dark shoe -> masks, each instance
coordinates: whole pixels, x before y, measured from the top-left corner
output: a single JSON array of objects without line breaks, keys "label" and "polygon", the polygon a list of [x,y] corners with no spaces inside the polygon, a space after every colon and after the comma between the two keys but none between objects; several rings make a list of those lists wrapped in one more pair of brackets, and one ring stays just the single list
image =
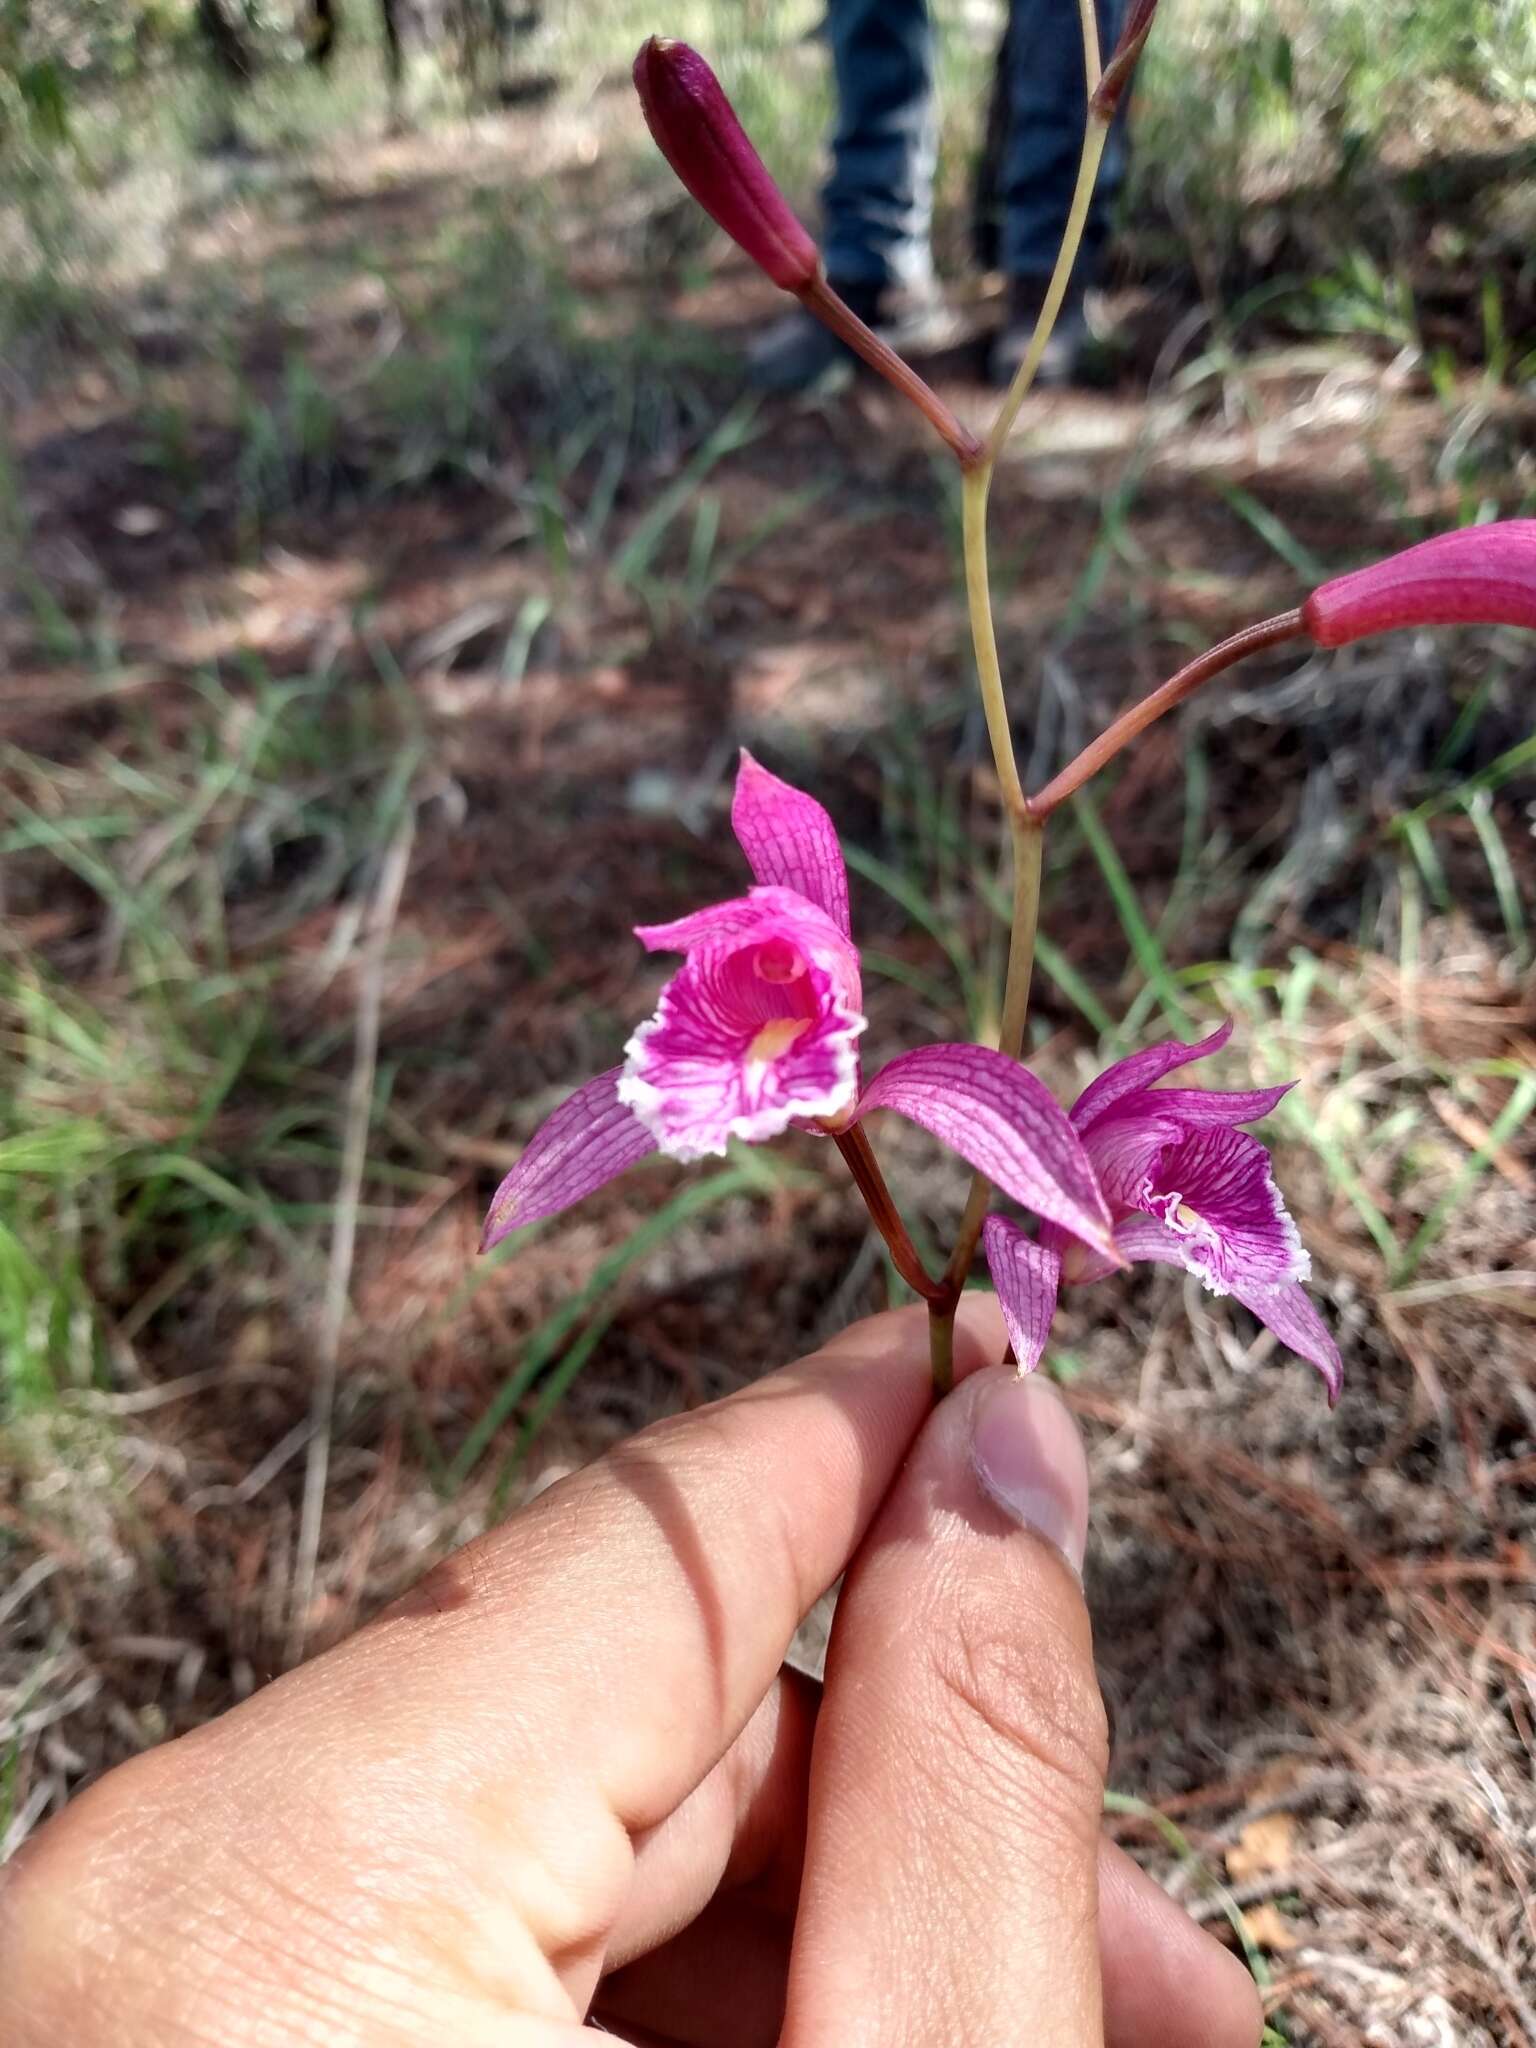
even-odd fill
[{"label": "dark shoe", "polygon": [[[1102,369],[1102,352],[1090,325],[1085,288],[1074,283],[1069,289],[1037,369],[1033,384],[1038,388],[1058,388],[1071,384],[1097,381],[1092,372]],[[988,379],[995,387],[1010,387],[1027,352],[1034,333],[1049,279],[1029,277],[1010,279],[1008,313],[988,355]]]},{"label": "dark shoe", "polygon": [[[923,357],[955,344],[961,328],[935,280],[902,287],[832,282],[833,287],[856,314],[891,348],[904,357]],[[851,352],[811,314],[799,308],[769,326],[748,351],[748,379],[754,387],[765,392],[785,393],[812,390],[833,372],[854,360]]]}]

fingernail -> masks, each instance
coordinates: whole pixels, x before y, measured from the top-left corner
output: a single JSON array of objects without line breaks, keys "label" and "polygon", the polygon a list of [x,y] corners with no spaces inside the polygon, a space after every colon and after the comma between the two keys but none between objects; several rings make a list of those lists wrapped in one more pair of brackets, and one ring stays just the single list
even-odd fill
[{"label": "fingernail", "polygon": [[1036,1376],[1015,1376],[995,1380],[979,1391],[973,1422],[972,1459],[981,1486],[1000,1508],[1053,1545],[1080,1577],[1086,1551],[1088,1519],[1088,1475],[1083,1445],[1076,1423],[1050,1382]]}]

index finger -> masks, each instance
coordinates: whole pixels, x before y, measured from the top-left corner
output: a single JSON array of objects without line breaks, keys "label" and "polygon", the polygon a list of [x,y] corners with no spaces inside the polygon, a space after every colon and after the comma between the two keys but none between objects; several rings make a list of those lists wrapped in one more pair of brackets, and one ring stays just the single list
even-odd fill
[{"label": "index finger", "polygon": [[[652,1426],[544,1494],[517,1517],[448,1560],[340,1653],[375,1685],[390,1689],[428,1674],[435,1712],[462,1742],[482,1728],[498,1737],[487,1758],[506,1776],[507,1701],[519,1701],[516,1732],[568,1822],[572,1784],[586,1780],[631,1833],[655,1825],[685,1797],[729,1748],[766,1692],[802,1618],[847,1565],[930,1407],[930,1384],[925,1312],[913,1309],[859,1324],[812,1357],[712,1406]],[[956,1369],[961,1374],[1001,1357],[1006,1337],[991,1297],[968,1297],[956,1330]],[[519,1798],[539,1797],[537,1784],[522,1780]]]}]

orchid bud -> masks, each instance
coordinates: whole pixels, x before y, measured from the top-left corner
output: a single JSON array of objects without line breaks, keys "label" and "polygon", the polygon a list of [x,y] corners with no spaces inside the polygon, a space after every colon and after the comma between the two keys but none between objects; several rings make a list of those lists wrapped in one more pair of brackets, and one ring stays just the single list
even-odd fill
[{"label": "orchid bud", "polygon": [[1158,0],[1131,0],[1119,39],[1090,98],[1090,108],[1094,117],[1106,124],[1111,121],[1128,86],[1152,26]]},{"label": "orchid bud", "polygon": [[1301,609],[1301,623],[1318,646],[1337,647],[1380,632],[1409,627],[1483,623],[1536,629],[1536,519],[1521,519],[1473,527],[1438,536],[1370,566],[1330,581],[1313,592]]},{"label": "orchid bud", "polygon": [[812,285],[820,274],[819,249],[791,209],[746,134],[712,69],[696,51],[679,41],[653,36],[640,47],[632,74],[650,133],[681,182],[722,229],[785,291],[797,294]]}]

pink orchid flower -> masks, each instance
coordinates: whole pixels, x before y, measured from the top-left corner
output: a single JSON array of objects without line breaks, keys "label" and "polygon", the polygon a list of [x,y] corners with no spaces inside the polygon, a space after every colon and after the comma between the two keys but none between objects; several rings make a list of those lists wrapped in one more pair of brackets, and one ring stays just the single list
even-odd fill
[{"label": "pink orchid flower", "polygon": [[1064,1242],[1091,1247],[1101,1271],[1125,1263],[1111,1236],[1111,1218],[1081,1138],[1043,1085],[1016,1062],[989,1048],[940,1043],[891,1060],[861,1093],[857,1040],[864,1030],[859,958],[851,937],[847,873],[832,821],[823,807],[743,754],[732,807],[732,824],[756,880],[746,895],[636,933],[647,949],[681,951],[684,964],[662,990],[656,1012],[628,1041],[625,1063],[585,1084],[541,1125],[494,1196],[481,1242],[487,1251],[513,1230],[566,1209],[653,1151],[687,1162],[725,1151],[731,1138],[763,1143],[795,1125],[835,1135],[879,1108],[894,1110],[926,1128],[1016,1200],[1058,1229]]},{"label": "pink orchid flower", "polygon": [[[1194,1046],[1170,1040],[1117,1062],[1090,1084],[1070,1112],[1115,1219],[1114,1244],[1125,1260],[1170,1263],[1196,1275],[1213,1293],[1233,1295],[1286,1345],[1321,1371],[1332,1406],[1340,1390],[1343,1365],[1333,1340],[1303,1290],[1310,1263],[1272,1175],[1268,1151],[1239,1127],[1267,1116],[1294,1084],[1237,1092],[1154,1087],[1166,1074],[1223,1048],[1232,1033],[1230,1021]],[[1109,1266],[1046,1224],[1035,1241],[1009,1220],[994,1214],[984,1227],[984,1248],[1020,1367],[1033,1370],[1044,1351],[1061,1281],[1083,1282],[1101,1278]]]}]

